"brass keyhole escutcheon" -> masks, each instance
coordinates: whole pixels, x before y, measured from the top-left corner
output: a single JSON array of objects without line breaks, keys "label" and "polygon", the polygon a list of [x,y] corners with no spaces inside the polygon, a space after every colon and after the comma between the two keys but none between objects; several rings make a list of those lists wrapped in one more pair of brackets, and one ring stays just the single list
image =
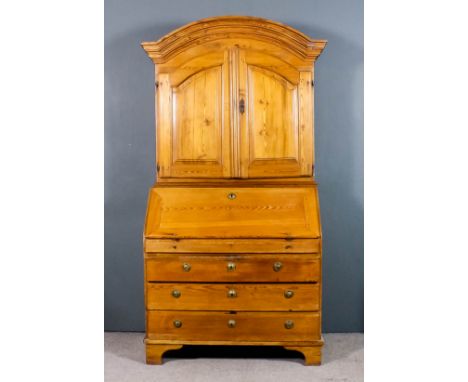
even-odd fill
[{"label": "brass keyhole escutcheon", "polygon": [[288,298],[292,298],[294,296],[294,292],[291,290],[286,290],[284,293],[284,297],[290,299]]},{"label": "brass keyhole escutcheon", "polygon": [[228,291],[227,295],[229,298],[233,298],[237,297],[237,292],[233,289],[232,289]]},{"label": "brass keyhole escutcheon", "polygon": [[227,271],[234,271],[236,268],[236,264],[232,262],[229,262],[227,265]]},{"label": "brass keyhole escutcheon", "polygon": [[178,290],[173,290],[172,292],[172,296],[175,298],[179,298],[181,296],[181,292]]},{"label": "brass keyhole escutcheon", "polygon": [[236,199],[237,195],[236,194],[231,192],[232,193],[230,193],[227,195],[228,199],[232,200]]},{"label": "brass keyhole escutcheon", "polygon": [[191,265],[189,263],[185,263],[182,265],[183,271],[188,272],[191,270]]},{"label": "brass keyhole escutcheon", "polygon": [[284,324],[284,326],[286,329],[290,329],[294,327],[294,322],[291,320],[286,320]]},{"label": "brass keyhole escutcheon", "polygon": [[236,321],[231,319],[232,320],[228,320],[228,327],[230,328],[234,328],[236,325]]},{"label": "brass keyhole escutcheon", "polygon": [[245,111],[245,103],[244,99],[241,99],[239,102],[239,110],[242,115]]},{"label": "brass keyhole escutcheon", "polygon": [[279,262],[275,262],[273,266],[273,270],[276,272],[279,272],[282,268],[283,267],[282,263],[278,261]]},{"label": "brass keyhole escutcheon", "polygon": [[174,327],[179,328],[182,326],[182,322],[179,320],[174,320],[173,323]]}]

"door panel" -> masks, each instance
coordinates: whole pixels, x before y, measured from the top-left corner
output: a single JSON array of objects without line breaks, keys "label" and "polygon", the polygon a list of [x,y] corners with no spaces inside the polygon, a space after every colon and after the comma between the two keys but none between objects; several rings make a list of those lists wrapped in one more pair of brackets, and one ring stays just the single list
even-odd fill
[{"label": "door panel", "polygon": [[248,96],[249,102],[248,115],[250,131],[250,157],[257,159],[288,159],[297,160],[298,153],[297,118],[297,87],[292,84],[282,77],[271,71],[254,66],[248,66]]},{"label": "door panel", "polygon": [[312,176],[313,153],[311,144],[312,128],[312,118],[307,116],[313,111],[308,109],[304,105],[309,105],[312,88],[310,78],[311,72],[301,72],[275,57],[257,52],[239,51],[239,102],[244,102],[247,107],[245,111],[240,110],[241,159],[241,177],[248,178],[306,176]]},{"label": "door panel", "polygon": [[209,178],[230,176],[230,116],[229,103],[225,101],[228,96],[229,88],[229,73],[227,53],[221,52],[215,55],[210,55],[187,62],[177,71],[162,73],[158,75],[159,82],[158,97],[158,153],[159,177]]},{"label": "door panel", "polygon": [[198,73],[190,77],[179,86],[173,89],[173,124],[174,132],[173,163],[188,161],[208,161],[221,162],[222,148],[221,140],[222,134],[221,130],[222,126],[222,95],[222,76],[221,67],[219,66]]}]

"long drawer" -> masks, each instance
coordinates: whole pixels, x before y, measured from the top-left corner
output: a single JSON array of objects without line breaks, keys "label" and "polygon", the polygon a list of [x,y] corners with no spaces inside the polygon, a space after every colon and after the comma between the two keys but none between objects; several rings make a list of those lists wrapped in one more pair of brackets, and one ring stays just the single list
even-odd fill
[{"label": "long drawer", "polygon": [[219,310],[252,311],[315,311],[319,309],[319,284],[223,284],[157,283],[147,283],[147,309],[152,310]]},{"label": "long drawer", "polygon": [[175,311],[147,311],[147,338],[157,340],[193,340],[216,341],[220,340],[253,341],[308,341],[320,339],[320,314],[316,312],[295,313],[291,312],[240,312],[236,313],[224,312],[197,312]]},{"label": "long drawer", "polygon": [[144,239],[145,253],[319,253],[321,250],[321,239],[262,239],[257,239]]},{"label": "long drawer", "polygon": [[146,260],[146,281],[221,282],[306,282],[319,281],[320,275],[320,259],[316,254],[302,255],[178,255],[160,254]]}]

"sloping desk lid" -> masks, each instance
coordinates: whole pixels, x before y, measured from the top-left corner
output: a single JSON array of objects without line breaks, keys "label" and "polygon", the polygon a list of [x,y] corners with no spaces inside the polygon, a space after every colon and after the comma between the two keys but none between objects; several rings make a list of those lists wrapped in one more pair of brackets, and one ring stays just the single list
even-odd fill
[{"label": "sloping desk lid", "polygon": [[237,188],[233,189],[219,188],[187,188],[161,187],[151,189],[149,198],[145,229],[145,238],[317,238],[321,236],[317,191],[315,187],[293,188]]}]

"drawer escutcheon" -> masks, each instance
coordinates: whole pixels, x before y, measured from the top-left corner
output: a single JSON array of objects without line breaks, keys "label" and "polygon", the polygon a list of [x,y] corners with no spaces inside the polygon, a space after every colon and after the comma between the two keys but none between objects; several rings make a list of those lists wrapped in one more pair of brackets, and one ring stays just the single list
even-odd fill
[{"label": "drawer escutcheon", "polygon": [[227,271],[234,271],[236,268],[236,264],[233,262],[229,262],[227,265]]},{"label": "drawer escutcheon", "polygon": [[279,272],[282,269],[283,265],[281,262],[278,261],[273,264],[273,269],[275,272]]},{"label": "drawer escutcheon", "polygon": [[287,329],[292,329],[294,326],[294,322],[291,320],[286,320],[284,324],[284,327]]},{"label": "drawer escutcheon", "polygon": [[183,271],[188,272],[191,270],[191,265],[189,263],[185,263],[182,265]]},{"label": "drawer escutcheon", "polygon": [[293,297],[294,295],[294,291],[290,290],[286,290],[284,293],[284,297],[288,299]]}]

